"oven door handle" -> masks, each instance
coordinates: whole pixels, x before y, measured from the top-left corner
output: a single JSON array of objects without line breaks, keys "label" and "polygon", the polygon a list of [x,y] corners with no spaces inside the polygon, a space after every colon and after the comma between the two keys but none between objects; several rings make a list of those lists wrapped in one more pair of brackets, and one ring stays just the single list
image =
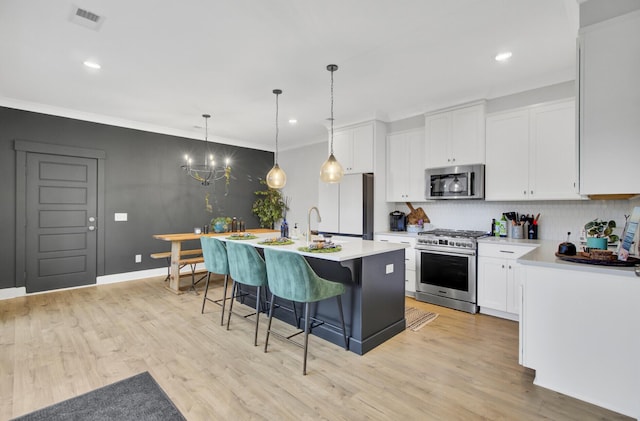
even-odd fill
[{"label": "oven door handle", "polygon": [[475,251],[463,252],[449,251],[445,251],[423,248],[416,248],[416,252],[419,253],[424,253],[424,252],[433,254],[449,256],[470,257],[472,257],[476,255]]}]

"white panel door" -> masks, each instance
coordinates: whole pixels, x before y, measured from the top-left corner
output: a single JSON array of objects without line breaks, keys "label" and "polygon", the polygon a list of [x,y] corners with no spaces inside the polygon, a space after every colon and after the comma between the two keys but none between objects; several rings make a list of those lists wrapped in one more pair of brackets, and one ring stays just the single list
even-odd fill
[{"label": "white panel door", "polygon": [[[318,225],[318,230],[325,232],[339,232],[339,209],[340,205],[339,196],[339,188],[340,184],[332,184],[318,181],[319,185],[318,186],[319,195],[318,206],[322,220]],[[312,214],[311,225],[313,228],[315,216]]]},{"label": "white panel door", "polygon": [[479,105],[460,109],[452,111],[452,116],[451,157],[451,165],[467,165],[485,163],[485,121],[484,106]]},{"label": "white panel door", "polygon": [[478,259],[478,303],[481,307],[485,307],[501,311],[506,311],[507,283],[507,265],[509,262],[504,259],[500,259],[488,257],[482,257]]},{"label": "white panel door", "polygon": [[363,180],[361,174],[344,175],[340,184],[339,193],[339,232],[345,234],[350,234],[363,235],[363,212],[364,208],[363,197]]},{"label": "white panel door", "polygon": [[575,131],[576,118],[575,101],[571,100],[565,102],[532,108],[530,114],[530,120],[529,179],[529,193],[532,199],[581,199],[576,189],[577,161],[577,141]]},{"label": "white panel door", "polygon": [[355,173],[364,173],[373,172],[374,152],[374,129],[373,124],[367,124],[367,125],[356,127],[352,129],[352,140],[353,144],[352,151],[352,162],[350,172]]},{"label": "white panel door", "polygon": [[443,113],[427,116],[425,121],[426,139],[425,161],[428,167],[441,167],[451,165],[450,149],[451,129],[451,112]]},{"label": "white panel door", "polygon": [[529,130],[529,110],[523,110],[488,117],[486,123],[486,157],[485,180],[485,200],[516,200],[529,198],[528,180],[529,176],[528,164]]}]

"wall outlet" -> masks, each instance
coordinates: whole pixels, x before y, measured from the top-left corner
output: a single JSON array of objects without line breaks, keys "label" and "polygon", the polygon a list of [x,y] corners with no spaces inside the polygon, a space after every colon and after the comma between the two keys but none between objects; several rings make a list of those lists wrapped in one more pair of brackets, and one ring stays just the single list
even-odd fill
[{"label": "wall outlet", "polygon": [[115,213],[114,216],[114,221],[119,222],[123,222],[128,220],[128,214],[126,213]]},{"label": "wall outlet", "polygon": [[136,254],[135,257],[135,263],[141,263],[142,261],[142,255],[140,254]]},{"label": "wall outlet", "polygon": [[390,274],[394,272],[394,264],[387,264],[386,267],[386,274]]}]

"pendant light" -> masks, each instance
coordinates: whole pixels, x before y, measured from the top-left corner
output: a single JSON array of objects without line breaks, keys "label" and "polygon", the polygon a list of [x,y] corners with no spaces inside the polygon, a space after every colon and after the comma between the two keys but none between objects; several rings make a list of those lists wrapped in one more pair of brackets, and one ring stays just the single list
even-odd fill
[{"label": "pendant light", "polygon": [[274,158],[274,164],[273,168],[269,171],[266,177],[267,186],[274,189],[280,189],[284,187],[286,183],[286,175],[284,171],[279,167],[278,162],[278,136],[279,132],[278,123],[278,113],[279,109],[278,104],[278,96],[282,94],[282,90],[278,89],[274,89],[273,92],[276,96],[276,117],[275,121],[276,125],[276,134],[275,138],[276,142],[276,146]]},{"label": "pendant light", "polygon": [[331,124],[330,141],[330,157],[325,161],[320,170],[320,178],[323,182],[330,183],[339,183],[344,175],[343,169],[340,163],[336,159],[333,152],[334,126],[334,119],[333,106],[334,100],[333,89],[334,83],[333,74],[338,68],[338,66],[334,64],[327,65],[327,70],[331,72],[331,115],[330,120]]}]

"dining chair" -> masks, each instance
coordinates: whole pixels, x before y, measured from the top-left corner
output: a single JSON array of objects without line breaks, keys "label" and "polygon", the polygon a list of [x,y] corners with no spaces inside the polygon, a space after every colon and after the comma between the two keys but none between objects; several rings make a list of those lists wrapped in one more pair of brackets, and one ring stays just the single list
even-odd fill
[{"label": "dining chair", "polygon": [[[201,312],[203,315],[206,302],[209,301],[222,306],[221,324],[222,326],[224,322],[225,305],[227,298],[227,292],[229,273],[229,266],[226,247],[223,242],[213,237],[202,236],[200,238],[205,267],[208,272]],[[219,299],[214,299],[208,298],[208,292],[210,281],[210,277],[213,274],[224,275],[223,298]]]},{"label": "dining chair", "polygon": [[254,346],[257,346],[257,339],[259,323],[259,317],[261,310],[261,292],[263,288],[267,286],[267,277],[265,261],[260,255],[254,246],[230,240],[226,242],[229,267],[229,273],[232,279],[232,289],[229,308],[227,317],[227,330],[229,330],[230,323],[234,302],[238,294],[240,285],[244,285],[256,288],[255,326],[254,339]]},{"label": "dining chair", "polygon": [[[310,315],[310,304],[334,297],[337,301],[345,350],[348,350],[348,345],[341,298],[345,291],[345,285],[325,279],[317,275],[302,255],[294,252],[264,248],[268,286],[272,294],[270,303],[268,323],[264,351],[266,354],[268,346],[269,335],[272,334],[304,349],[303,366],[303,375],[306,375],[308,343],[308,334],[312,329],[326,323]],[[285,299],[304,304],[305,309],[304,322],[304,330],[299,331],[292,335],[286,336],[271,330],[272,319],[274,307],[273,303],[276,296]],[[304,340],[303,345],[289,338],[304,332]],[[312,319],[319,324],[311,324]]]}]

